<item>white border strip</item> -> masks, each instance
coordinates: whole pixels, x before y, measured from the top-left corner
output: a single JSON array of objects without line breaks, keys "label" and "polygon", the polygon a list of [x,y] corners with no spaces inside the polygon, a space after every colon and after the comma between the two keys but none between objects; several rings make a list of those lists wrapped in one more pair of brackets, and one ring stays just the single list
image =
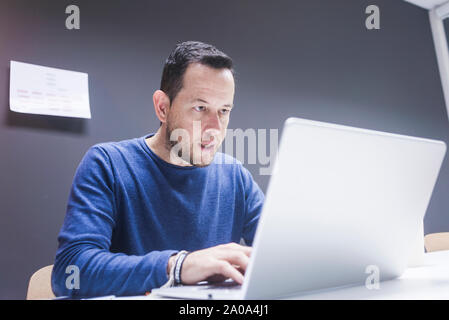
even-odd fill
[{"label": "white border strip", "polygon": [[442,86],[444,95],[447,112],[449,117],[449,50],[445,31],[442,19],[449,16],[449,2],[448,2],[440,6],[429,11],[429,16],[431,28],[433,36],[436,53],[439,69]]},{"label": "white border strip", "polygon": [[449,1],[445,3],[434,8],[435,11],[437,15],[440,19],[444,19],[448,17],[449,17]]}]

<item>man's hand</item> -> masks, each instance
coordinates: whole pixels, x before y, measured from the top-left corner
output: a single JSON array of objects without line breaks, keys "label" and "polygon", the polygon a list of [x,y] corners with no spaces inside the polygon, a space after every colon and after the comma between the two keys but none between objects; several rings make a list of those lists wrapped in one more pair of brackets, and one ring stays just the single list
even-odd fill
[{"label": "man's hand", "polygon": [[251,247],[244,246],[234,243],[226,244],[192,252],[188,254],[183,263],[181,271],[181,280],[183,284],[194,284],[205,280],[213,282],[223,281],[229,278],[242,285],[244,279],[243,275],[246,270],[251,252]]}]

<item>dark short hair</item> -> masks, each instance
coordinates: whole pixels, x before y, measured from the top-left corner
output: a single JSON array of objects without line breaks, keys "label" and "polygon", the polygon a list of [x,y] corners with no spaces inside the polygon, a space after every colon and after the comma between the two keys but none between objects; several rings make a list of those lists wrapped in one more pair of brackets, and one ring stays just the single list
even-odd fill
[{"label": "dark short hair", "polygon": [[188,66],[192,63],[198,63],[217,69],[229,69],[234,76],[233,61],[229,56],[222,52],[212,45],[196,41],[188,41],[177,44],[166,60],[163,70],[160,88],[165,93],[168,95],[171,104],[179,92],[182,88],[184,74]]}]

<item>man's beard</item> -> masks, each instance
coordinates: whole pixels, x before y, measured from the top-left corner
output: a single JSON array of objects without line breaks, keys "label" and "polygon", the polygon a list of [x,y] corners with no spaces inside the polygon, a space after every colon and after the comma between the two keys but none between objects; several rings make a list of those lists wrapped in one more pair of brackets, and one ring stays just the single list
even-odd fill
[{"label": "man's beard", "polygon": [[[211,164],[214,156],[212,158],[210,162],[208,163],[203,163],[202,160],[202,156],[201,147],[199,147],[199,151],[200,163],[194,159],[194,150],[192,142],[188,147],[189,152],[189,156],[188,157],[183,155],[184,146],[182,146],[180,150],[177,152],[176,156],[181,159],[193,166],[198,167],[205,167]],[[176,128],[172,128],[168,122],[167,123],[167,124],[165,144],[166,149],[171,153],[173,148],[180,143],[184,143],[181,141],[173,141],[170,139],[172,132],[177,129]],[[193,137],[190,137],[189,142],[190,140]]]}]

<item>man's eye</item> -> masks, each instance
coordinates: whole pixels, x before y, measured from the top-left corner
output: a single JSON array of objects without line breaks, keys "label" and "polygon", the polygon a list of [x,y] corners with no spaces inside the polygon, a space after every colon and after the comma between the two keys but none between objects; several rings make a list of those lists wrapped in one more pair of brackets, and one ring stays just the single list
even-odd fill
[{"label": "man's eye", "polygon": [[226,114],[230,112],[230,110],[228,109],[222,109],[221,112],[222,114]]},{"label": "man's eye", "polygon": [[195,110],[199,112],[206,110],[205,109],[205,107],[203,106],[198,106],[194,107]]}]

